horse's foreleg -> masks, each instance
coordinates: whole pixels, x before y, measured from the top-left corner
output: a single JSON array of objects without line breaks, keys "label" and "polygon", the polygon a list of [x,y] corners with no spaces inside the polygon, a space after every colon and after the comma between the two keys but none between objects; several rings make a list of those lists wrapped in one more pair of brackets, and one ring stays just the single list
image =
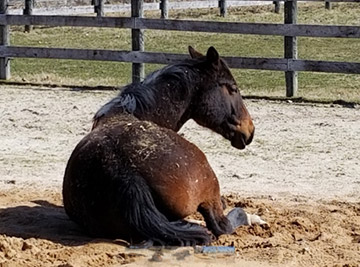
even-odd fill
[{"label": "horse's foreleg", "polygon": [[210,204],[201,204],[199,207],[199,211],[203,216],[205,220],[207,228],[212,231],[213,234],[217,237],[223,234],[230,234],[234,232],[236,228],[242,225],[248,225],[250,224],[248,216],[242,208],[234,208],[225,216],[223,212],[223,208],[224,202],[220,200],[220,202],[212,205]]},{"label": "horse's foreleg", "polygon": [[227,206],[227,203],[225,202],[227,202],[225,197],[223,196],[221,196],[221,199],[223,210],[225,210]]},{"label": "horse's foreleg", "polygon": [[223,203],[222,203],[219,198],[219,201],[215,203],[203,203],[199,206],[198,210],[203,216],[205,220],[207,228],[217,237],[223,234],[229,234],[233,232],[233,228],[232,224],[228,218],[223,214]]}]

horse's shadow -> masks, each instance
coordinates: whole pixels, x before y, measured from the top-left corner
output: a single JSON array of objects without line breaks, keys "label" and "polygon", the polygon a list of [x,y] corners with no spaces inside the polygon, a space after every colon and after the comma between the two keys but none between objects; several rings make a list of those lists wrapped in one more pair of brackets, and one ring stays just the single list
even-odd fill
[{"label": "horse's shadow", "polygon": [[114,242],[111,240],[102,240],[91,238],[77,225],[68,218],[62,206],[58,206],[47,201],[43,200],[31,201],[37,205],[32,207],[28,206],[19,206],[0,209],[0,234],[26,239],[31,238],[37,238],[44,239],[67,246],[77,246],[101,241],[102,242]]}]

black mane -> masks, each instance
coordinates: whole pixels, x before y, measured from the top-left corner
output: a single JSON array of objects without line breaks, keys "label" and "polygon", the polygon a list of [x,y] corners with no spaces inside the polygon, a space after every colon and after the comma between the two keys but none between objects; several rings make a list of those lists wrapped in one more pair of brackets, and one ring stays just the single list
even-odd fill
[{"label": "black mane", "polygon": [[198,60],[187,60],[181,63],[167,66],[150,74],[140,83],[132,83],[122,87],[120,93],[114,98],[107,103],[95,114],[94,119],[95,120],[114,112],[125,112],[133,114],[135,112],[142,114],[147,112],[156,106],[156,96],[162,93],[160,91],[162,87],[166,86],[171,87],[171,92],[174,98],[186,98],[189,94],[193,83],[196,70],[195,66]]}]

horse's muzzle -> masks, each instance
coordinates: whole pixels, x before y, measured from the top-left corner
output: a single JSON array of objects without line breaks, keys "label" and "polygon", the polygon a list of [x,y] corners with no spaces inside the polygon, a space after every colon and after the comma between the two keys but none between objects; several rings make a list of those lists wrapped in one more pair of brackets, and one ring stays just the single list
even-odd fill
[{"label": "horse's muzzle", "polygon": [[236,126],[236,128],[234,134],[230,140],[232,146],[238,149],[243,149],[252,142],[254,136],[255,128],[253,124],[251,119],[247,119],[242,121]]}]

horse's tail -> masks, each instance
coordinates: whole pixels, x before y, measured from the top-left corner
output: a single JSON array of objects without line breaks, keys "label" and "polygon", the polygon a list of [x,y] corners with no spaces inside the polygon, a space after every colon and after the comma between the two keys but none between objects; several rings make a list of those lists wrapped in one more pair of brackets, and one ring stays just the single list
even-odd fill
[{"label": "horse's tail", "polygon": [[178,245],[208,244],[212,241],[212,237],[208,230],[202,226],[184,221],[180,221],[170,222],[156,207],[149,187],[144,179],[140,176],[136,175],[129,178],[121,177],[121,188],[119,194],[121,203],[121,207],[124,212],[125,218],[130,227],[149,239],[161,243],[159,244]]}]

